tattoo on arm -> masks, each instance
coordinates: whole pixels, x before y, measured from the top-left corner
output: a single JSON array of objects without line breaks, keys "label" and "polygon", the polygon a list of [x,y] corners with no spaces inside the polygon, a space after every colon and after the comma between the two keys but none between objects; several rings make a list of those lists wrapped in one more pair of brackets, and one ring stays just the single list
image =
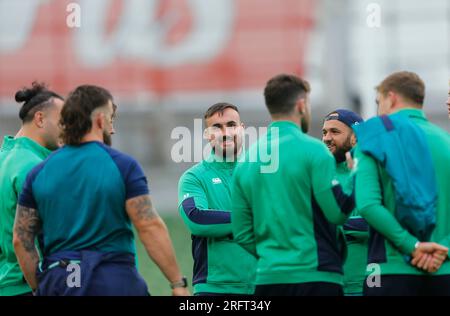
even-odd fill
[{"label": "tattoo on arm", "polygon": [[25,207],[18,204],[17,208],[15,222],[15,233],[22,243],[25,250],[30,253],[36,251],[35,244],[35,237],[39,232],[41,228],[41,222],[38,216],[37,210],[32,208]]},{"label": "tattoo on arm", "polygon": [[137,220],[146,220],[144,219],[150,220],[154,218],[158,217],[158,215],[153,205],[149,196],[147,195],[142,195],[129,200],[131,210],[135,215]]}]

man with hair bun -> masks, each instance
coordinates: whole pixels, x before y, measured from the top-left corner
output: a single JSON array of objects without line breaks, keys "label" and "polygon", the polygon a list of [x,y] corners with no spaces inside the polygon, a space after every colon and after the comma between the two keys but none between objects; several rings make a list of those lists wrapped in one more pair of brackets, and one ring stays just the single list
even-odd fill
[{"label": "man with hair bun", "polygon": [[[61,112],[61,137],[65,145],[32,170],[27,177],[18,202],[13,241],[19,263],[26,279],[38,296],[144,296],[148,295],[147,285],[136,269],[135,241],[131,223],[135,226],[138,235],[149,255],[167,278],[173,295],[189,295],[186,281],[179,269],[167,228],[152,204],[145,175],[135,159],[110,147],[116,107],[110,92],[100,86],[82,85],[69,94]],[[34,245],[35,238],[39,233],[43,236],[42,260],[40,261]]]},{"label": "man with hair bun", "polygon": [[22,122],[22,127],[15,137],[11,136],[5,136],[0,155],[0,250],[0,296],[28,295],[32,291],[25,281],[17,260],[12,241],[13,237],[12,233],[15,216],[17,201],[26,177],[29,171],[48,156],[51,152],[59,147],[59,127],[60,112],[63,105],[63,98],[54,92],[47,89],[43,83],[33,82],[31,87],[20,90],[15,94],[15,100],[22,104],[19,112],[19,116]]}]

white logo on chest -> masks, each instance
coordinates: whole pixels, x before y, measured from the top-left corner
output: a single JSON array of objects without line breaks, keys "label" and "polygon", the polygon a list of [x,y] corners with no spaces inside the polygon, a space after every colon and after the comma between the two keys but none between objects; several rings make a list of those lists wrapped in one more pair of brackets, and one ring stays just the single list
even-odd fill
[{"label": "white logo on chest", "polygon": [[212,178],[212,183],[214,184],[218,184],[222,183],[221,179],[219,178]]}]

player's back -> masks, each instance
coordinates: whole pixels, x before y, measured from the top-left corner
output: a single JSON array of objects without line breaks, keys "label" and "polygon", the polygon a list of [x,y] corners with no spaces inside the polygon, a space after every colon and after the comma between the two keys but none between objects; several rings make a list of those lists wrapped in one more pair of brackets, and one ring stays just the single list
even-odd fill
[{"label": "player's back", "polygon": [[[249,150],[245,157],[246,161],[239,164],[235,172],[239,184],[244,195],[252,209],[254,234],[257,241],[259,283],[268,283],[285,282],[287,278],[291,278],[291,282],[328,281],[328,272],[341,272],[341,262],[337,247],[336,227],[327,221],[313,195],[313,178],[318,177],[330,188],[334,169],[334,159],[323,143],[301,132],[300,128],[292,122],[282,121],[271,124],[268,135],[262,137]],[[266,150],[272,161],[261,162],[261,153]],[[312,174],[319,169],[315,164],[323,162],[323,174]],[[339,283],[340,277],[331,277]],[[255,157],[259,157],[255,162],[251,159]]]},{"label": "player's back", "polygon": [[48,255],[63,250],[92,250],[106,252],[122,252],[135,253],[134,240],[130,222],[125,209],[125,202],[127,194],[126,181],[138,166],[134,159],[99,142],[87,142],[77,146],[66,146],[51,155],[33,170],[27,179],[28,187],[31,187],[39,216],[43,224],[44,254]]},{"label": "player's back", "polygon": [[[436,177],[438,196],[436,212],[436,226],[432,235],[431,240],[437,242],[442,242],[443,238],[447,239],[450,234],[450,169],[449,165],[450,159],[450,136],[447,132],[426,120],[422,111],[416,110],[407,110],[408,114],[411,120],[419,126],[425,134],[430,150]],[[450,262],[446,262],[436,274],[450,274]]]}]

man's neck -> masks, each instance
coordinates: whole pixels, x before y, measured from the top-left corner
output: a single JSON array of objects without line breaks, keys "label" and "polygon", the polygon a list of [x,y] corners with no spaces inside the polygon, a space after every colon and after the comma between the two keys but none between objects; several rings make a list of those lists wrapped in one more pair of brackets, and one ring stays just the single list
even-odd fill
[{"label": "man's neck", "polygon": [[98,134],[93,132],[90,132],[83,136],[80,142],[82,143],[96,141],[104,143],[102,142],[104,142],[102,134]]},{"label": "man's neck", "polygon": [[282,115],[272,115],[272,120],[273,122],[282,121],[289,121],[294,123],[300,127],[301,127],[301,119],[299,116],[289,115],[290,116]]},{"label": "man's neck", "polygon": [[45,147],[45,143],[39,132],[34,128],[31,126],[23,125],[21,129],[16,135],[15,137],[17,138],[22,137],[26,137],[33,140],[34,141],[43,147]]},{"label": "man's neck", "polygon": [[241,152],[240,150],[238,154],[234,154],[230,156],[224,156],[216,155],[215,151],[213,149],[212,154],[214,158],[214,161],[220,163],[232,163],[237,162],[237,161],[239,157],[239,153]]},{"label": "man's neck", "polygon": [[399,111],[404,110],[412,110],[410,109],[417,110],[422,110],[422,107],[418,105],[408,104],[407,103],[399,105],[392,109],[392,110],[393,111],[388,114],[393,114]]},{"label": "man's neck", "polygon": [[23,127],[21,127],[19,131],[18,131],[14,137],[14,138],[18,138],[22,136],[23,136]]}]

